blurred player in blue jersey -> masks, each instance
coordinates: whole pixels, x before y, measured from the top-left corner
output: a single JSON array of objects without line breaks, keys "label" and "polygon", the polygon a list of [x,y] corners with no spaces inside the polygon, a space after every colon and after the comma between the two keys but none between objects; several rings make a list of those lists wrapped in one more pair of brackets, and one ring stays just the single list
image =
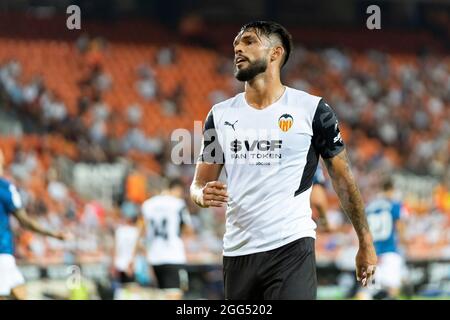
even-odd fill
[{"label": "blurred player in blue jersey", "polygon": [[310,199],[312,208],[316,210],[318,215],[317,219],[319,229],[324,232],[328,232],[331,231],[328,222],[326,214],[328,205],[328,202],[325,187],[325,176],[321,164],[319,164],[313,178],[313,185]]},{"label": "blurred player in blue jersey", "polygon": [[383,184],[383,192],[368,204],[366,210],[369,226],[373,236],[374,244],[378,258],[376,282],[381,290],[373,298],[394,298],[398,297],[401,287],[404,262],[398,250],[398,243],[402,236],[403,225],[401,219],[408,214],[402,203],[393,199],[394,188],[391,179],[386,179]]},{"label": "blurred player in blue jersey", "polygon": [[14,215],[22,226],[35,232],[62,240],[66,237],[64,233],[47,231],[43,228],[35,221],[30,218],[22,206],[22,201],[19,193],[16,187],[3,177],[4,156],[0,149],[0,300],[5,298],[22,299],[26,299],[26,292],[24,284],[24,278],[16,264],[14,256],[14,237],[10,225],[10,215]]}]

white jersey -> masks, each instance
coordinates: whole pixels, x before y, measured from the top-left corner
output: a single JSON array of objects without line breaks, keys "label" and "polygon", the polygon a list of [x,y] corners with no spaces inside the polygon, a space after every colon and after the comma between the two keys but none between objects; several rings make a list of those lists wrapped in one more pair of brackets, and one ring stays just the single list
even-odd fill
[{"label": "white jersey", "polygon": [[10,254],[0,254],[0,297],[7,296],[11,295],[11,290],[17,287],[25,284],[25,280],[20,270],[16,264],[15,257]]},{"label": "white jersey", "polygon": [[146,238],[148,251],[147,256],[149,263],[153,265],[174,264],[186,264],[186,258],[184,244],[181,238],[181,228],[183,224],[191,224],[185,201],[176,197],[168,195],[158,195],[144,202],[142,206],[142,211],[146,226],[147,232]]},{"label": "white jersey", "polygon": [[204,141],[199,161],[211,163],[224,163],[229,197],[226,214],[226,231],[224,237],[224,256],[238,256],[271,250],[303,237],[315,237],[315,224],[311,217],[310,198],[313,177],[316,170],[320,155],[325,158],[333,157],[344,148],[335,114],[321,98],[287,87],[285,92],[275,103],[261,110],[252,107],[247,103],[243,93],[213,106],[205,122]]},{"label": "white jersey", "polygon": [[128,225],[119,225],[115,231],[115,258],[114,265],[117,270],[122,271],[126,271],[133,257],[133,252],[139,235],[139,231],[137,227]]}]

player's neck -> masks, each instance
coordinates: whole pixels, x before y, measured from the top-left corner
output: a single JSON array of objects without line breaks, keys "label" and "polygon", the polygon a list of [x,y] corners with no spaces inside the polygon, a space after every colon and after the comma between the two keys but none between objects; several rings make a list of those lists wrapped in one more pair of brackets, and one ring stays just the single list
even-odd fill
[{"label": "player's neck", "polygon": [[263,109],[277,101],[283,94],[285,90],[285,88],[281,82],[279,75],[273,75],[265,73],[257,76],[253,79],[245,83],[245,98],[248,104],[255,108],[259,109]]}]

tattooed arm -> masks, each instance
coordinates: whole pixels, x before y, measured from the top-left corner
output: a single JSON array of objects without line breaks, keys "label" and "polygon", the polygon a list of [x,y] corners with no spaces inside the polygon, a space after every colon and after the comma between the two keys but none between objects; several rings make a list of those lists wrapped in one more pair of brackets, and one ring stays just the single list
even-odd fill
[{"label": "tattooed arm", "polygon": [[315,149],[322,157],[332,180],[333,187],[339,198],[342,208],[351,221],[357,234],[359,241],[359,248],[356,260],[356,267],[357,279],[362,281],[362,285],[366,286],[374,272],[377,261],[373,241],[368,225],[365,213],[365,209],[363,201],[355,181],[351,172],[349,162],[343,141],[340,134],[338,123],[335,113],[327,103],[321,100],[318,105],[313,122],[313,144]]},{"label": "tattooed arm", "polygon": [[342,208],[351,221],[357,234],[359,241],[359,249],[356,257],[357,279],[362,281],[362,283],[365,287],[375,271],[377,260],[372,237],[368,225],[365,213],[364,204],[356,183],[351,172],[349,162],[345,149],[337,155],[328,159],[324,159],[328,172],[332,180],[333,187],[339,198]]},{"label": "tattooed arm", "polygon": [[365,239],[372,241],[368,224],[365,214],[364,205],[361,195],[351,172],[346,150],[345,149],[333,158],[323,159],[332,180],[333,187],[338,196],[343,209],[351,221],[359,238],[361,241]]}]

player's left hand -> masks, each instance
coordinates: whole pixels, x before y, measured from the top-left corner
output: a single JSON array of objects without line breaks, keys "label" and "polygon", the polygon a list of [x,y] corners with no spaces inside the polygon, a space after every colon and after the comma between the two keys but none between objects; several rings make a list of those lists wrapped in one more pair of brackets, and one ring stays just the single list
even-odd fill
[{"label": "player's left hand", "polygon": [[376,254],[375,249],[372,242],[360,244],[358,252],[356,256],[356,277],[358,281],[361,281],[362,286],[365,287],[371,282],[374,276],[376,268],[377,262],[377,258]]},{"label": "player's left hand", "polygon": [[54,238],[58,239],[62,241],[65,241],[73,239],[73,235],[71,233],[63,232],[56,232],[54,236]]}]

